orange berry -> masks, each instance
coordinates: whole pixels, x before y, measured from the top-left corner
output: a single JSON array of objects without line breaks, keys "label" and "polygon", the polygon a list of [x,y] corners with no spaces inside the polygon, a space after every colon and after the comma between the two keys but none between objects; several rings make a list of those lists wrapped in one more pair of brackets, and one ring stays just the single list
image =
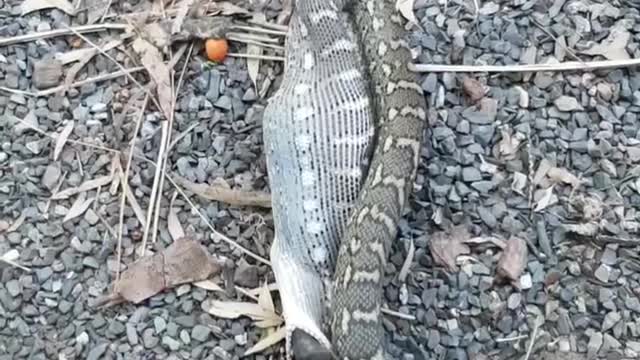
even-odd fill
[{"label": "orange berry", "polygon": [[228,43],[226,39],[222,38],[223,39],[207,39],[205,43],[205,48],[208,59],[212,61],[221,62],[224,60],[228,52]]}]

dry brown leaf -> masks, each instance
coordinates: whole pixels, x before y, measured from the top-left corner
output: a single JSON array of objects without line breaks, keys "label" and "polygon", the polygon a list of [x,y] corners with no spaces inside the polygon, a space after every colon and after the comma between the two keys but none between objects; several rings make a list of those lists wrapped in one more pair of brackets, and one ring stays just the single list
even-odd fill
[{"label": "dry brown leaf", "polygon": [[511,281],[514,286],[517,286],[520,277],[527,263],[527,257],[528,251],[526,243],[523,239],[516,237],[511,237],[507,242],[506,246],[498,262],[497,267],[496,274]]},{"label": "dry brown leaf", "polygon": [[67,122],[67,123],[57,138],[55,147],[54,151],[53,160],[56,162],[67,141],[69,136],[73,130],[76,122],[72,120]]},{"label": "dry brown leaf", "polygon": [[[145,227],[146,220],[145,215],[143,211],[132,192],[129,186],[127,186],[126,191],[126,195],[127,199],[133,210],[138,220],[143,228]],[[124,181],[124,174],[121,174],[121,181]]]},{"label": "dry brown leaf", "polygon": [[281,341],[285,338],[286,332],[286,327],[281,327],[276,331],[268,335],[260,340],[253,346],[245,352],[244,357],[257,353],[274,345]]},{"label": "dry brown leaf", "polygon": [[456,263],[456,258],[462,254],[469,254],[471,249],[463,242],[470,237],[470,235],[465,225],[459,225],[452,228],[448,231],[440,231],[433,234],[430,244],[430,249],[434,262],[447,268],[448,270],[453,272],[458,271],[458,266]]},{"label": "dry brown leaf", "polygon": [[284,322],[282,318],[278,317],[279,318],[272,318],[261,320],[254,322],[254,324],[256,327],[265,329],[270,328],[276,327],[280,325]]},{"label": "dry brown leaf", "polygon": [[557,204],[558,200],[557,196],[553,193],[554,185],[544,190],[539,191],[540,197],[536,204],[535,209],[534,207],[534,212],[539,212],[552,205]]},{"label": "dry brown leaf", "polygon": [[[260,295],[261,291],[263,291],[263,288],[261,287],[253,289],[247,290],[246,289],[247,294],[248,294],[251,296],[256,297]],[[277,283],[272,283],[267,285],[270,291],[278,291],[278,287]]]},{"label": "dry brown leaf", "polygon": [[413,9],[415,0],[396,0],[396,6],[395,4],[396,9],[401,13],[403,17],[411,23],[418,25],[419,23],[416,18]]},{"label": "dry brown leaf", "polygon": [[74,202],[68,213],[66,215],[63,220],[63,223],[75,218],[85,213],[85,212],[93,202],[94,198],[86,200],[86,193],[82,192]]},{"label": "dry brown leaf", "polygon": [[214,282],[210,280],[201,280],[203,281],[194,282],[193,285],[200,288],[211,291],[224,292],[224,289]]},{"label": "dry brown leaf", "polygon": [[570,173],[567,169],[563,168],[556,167],[552,167],[547,171],[547,176],[552,180],[557,183],[565,183],[570,185],[575,188],[579,187],[581,183],[580,179],[574,175]]},{"label": "dry brown leaf", "polygon": [[398,278],[400,282],[405,282],[407,276],[410,269],[411,264],[413,260],[415,251],[415,247],[413,239],[412,240],[411,238],[408,252],[402,267],[399,273]]},{"label": "dry brown leaf", "polygon": [[481,99],[485,96],[485,90],[483,85],[477,80],[470,77],[464,76],[462,85],[464,93],[468,96],[471,101],[475,103]]},{"label": "dry brown leaf", "polygon": [[527,176],[524,174],[520,172],[514,172],[512,186],[511,184],[511,189],[515,192],[522,196],[526,196],[524,191],[526,187],[527,183]]},{"label": "dry brown leaf", "polygon": [[171,236],[174,240],[179,239],[185,236],[185,234],[181,224],[180,223],[177,214],[177,210],[173,205],[177,195],[177,192],[174,192],[169,207],[169,212],[167,221],[168,223],[168,230]]},{"label": "dry brown leaf", "polygon": [[145,257],[130,265],[128,269],[122,273],[120,280],[116,283],[115,292],[106,297],[108,301],[115,296],[136,304],[167,289],[183,284],[203,280],[220,272],[221,266],[211,256],[205,247],[198,242],[186,237],[174,242],[162,251],[150,256]]},{"label": "dry brown leaf", "polygon": [[102,176],[102,177],[90,180],[85,182],[79,186],[70,188],[54,194],[51,199],[55,200],[64,199],[76,194],[94,189],[109,184],[112,180],[112,176]]},{"label": "dry brown leaf", "polygon": [[32,270],[29,268],[21,265],[17,263],[17,259],[18,260],[20,256],[19,252],[15,249],[11,249],[0,257],[0,262],[4,262],[12,266],[17,267],[25,271],[29,272]]},{"label": "dry brown leaf", "polygon": [[171,86],[170,69],[164,61],[161,52],[153,45],[147,41],[141,38],[137,38],[132,44],[133,49],[140,55],[140,60],[154,82],[156,86],[156,92],[158,96],[158,101],[162,111],[166,119],[171,118],[172,106],[173,99]]},{"label": "dry brown leaf", "polygon": [[69,1],[65,0],[24,0],[21,5],[22,12],[22,16],[35,11],[46,9],[55,8],[60,10],[71,16],[75,15],[75,10],[73,6]]},{"label": "dry brown leaf", "polygon": [[197,195],[209,200],[220,201],[227,204],[242,206],[257,206],[265,208],[271,208],[271,195],[268,193],[256,191],[244,191],[231,189],[218,185],[199,184],[191,182],[186,179],[173,174],[172,179],[178,184]]}]

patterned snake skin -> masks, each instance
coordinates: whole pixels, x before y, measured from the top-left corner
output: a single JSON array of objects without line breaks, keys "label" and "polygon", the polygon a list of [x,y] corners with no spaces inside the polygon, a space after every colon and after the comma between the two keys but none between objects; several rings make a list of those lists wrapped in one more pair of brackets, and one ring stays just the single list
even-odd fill
[{"label": "patterned snake skin", "polygon": [[275,237],[271,250],[273,269],[280,291],[287,328],[286,349],[289,358],[294,352],[297,359],[324,359],[335,356],[341,359],[382,359],[384,355],[381,321],[382,281],[391,243],[397,235],[397,224],[413,185],[426,118],[426,104],[416,77],[406,66],[412,60],[404,38],[403,20],[394,7],[395,0],[296,0],[290,23],[286,52],[285,72],[282,84],[265,109],[263,124],[268,173],[272,195]]}]

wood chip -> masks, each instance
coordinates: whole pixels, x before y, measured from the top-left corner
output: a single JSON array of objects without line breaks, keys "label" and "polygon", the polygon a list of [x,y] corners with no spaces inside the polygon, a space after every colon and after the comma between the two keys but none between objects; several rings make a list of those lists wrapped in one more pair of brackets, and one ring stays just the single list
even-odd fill
[{"label": "wood chip", "polygon": [[482,84],[477,80],[471,77],[465,76],[462,83],[463,91],[469,98],[474,103],[482,99],[485,95],[485,90]]},{"label": "wood chip", "polygon": [[502,278],[506,278],[515,286],[517,286],[520,277],[526,267],[528,251],[526,242],[522,239],[517,237],[511,237],[507,242],[505,249],[502,253],[497,265],[496,275]]},{"label": "wood chip", "polygon": [[40,90],[51,88],[57,86],[61,83],[63,73],[62,62],[56,59],[44,59],[34,63],[32,78],[32,80],[34,87]]}]

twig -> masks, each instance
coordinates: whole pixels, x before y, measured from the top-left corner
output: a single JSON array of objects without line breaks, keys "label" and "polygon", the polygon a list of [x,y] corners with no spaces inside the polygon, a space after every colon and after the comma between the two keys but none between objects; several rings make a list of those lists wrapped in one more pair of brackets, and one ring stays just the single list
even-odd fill
[{"label": "twig", "polygon": [[269,44],[261,42],[248,39],[245,39],[241,37],[231,36],[227,35],[226,38],[231,41],[235,41],[244,43],[248,44],[257,45],[262,47],[276,49],[274,50],[284,51],[284,47],[280,45]]},{"label": "twig", "polygon": [[285,59],[284,57],[265,55],[256,55],[237,53],[228,53],[227,55],[231,57],[244,58],[251,58],[265,60],[280,61],[284,61]]},{"label": "twig", "polygon": [[128,157],[123,176],[122,177],[122,195],[120,207],[119,221],[117,239],[117,267],[116,282],[118,282],[120,278],[122,251],[122,236],[124,224],[124,209],[126,201],[128,188],[128,180],[133,157],[136,137],[139,131],[144,115],[144,111],[148,103],[149,95],[145,93],[145,97],[141,106],[131,141]]},{"label": "twig", "polygon": [[0,47],[10,45],[36,40],[68,35],[76,33],[87,33],[110,30],[125,30],[131,27],[126,24],[107,23],[105,24],[101,24],[80,26],[71,28],[51,30],[47,31],[28,34],[8,38],[0,39]]},{"label": "twig", "polygon": [[219,232],[212,226],[208,220],[202,213],[188,197],[184,192],[173,180],[167,173],[164,174],[180,194],[187,203],[191,206],[192,210],[196,212],[204,223],[208,226],[211,232],[217,237],[222,240],[226,243],[236,248],[247,255],[271,267],[271,263],[267,260],[260,256],[247,249],[246,249],[236,242],[230,239],[223,234]]},{"label": "twig", "polygon": [[512,337],[504,338],[498,338],[495,340],[497,343],[506,342],[518,341],[519,340],[526,339],[527,337],[527,335],[521,335]]},{"label": "twig", "polygon": [[238,25],[234,25],[230,27],[233,30],[239,30],[253,32],[261,33],[279,36],[286,36],[286,27],[282,30],[277,30],[260,28],[248,26]]},{"label": "twig", "polygon": [[409,314],[405,314],[385,308],[381,308],[381,312],[388,315],[407,320],[411,320],[412,321],[416,320],[415,316]]},{"label": "twig", "polygon": [[232,38],[241,39],[252,40],[261,42],[268,43],[276,44],[280,42],[280,40],[276,38],[272,38],[270,37],[252,34],[245,33],[231,32],[227,32],[226,37],[227,38],[234,37]]},{"label": "twig", "polygon": [[286,34],[287,30],[288,32],[288,27],[284,25],[277,24],[269,22],[252,19],[247,20],[248,23],[262,26],[266,28],[276,30]]},{"label": "twig", "polygon": [[625,59],[623,60],[608,60],[585,62],[565,62],[553,64],[529,64],[507,65],[451,65],[429,64],[416,64],[410,63],[408,66],[409,70],[416,72],[488,72],[501,73],[524,72],[541,72],[568,71],[606,69],[629,67],[640,65],[640,59]]},{"label": "twig", "polygon": [[155,206],[156,202],[156,197],[158,192],[158,188],[160,177],[162,173],[162,166],[167,137],[164,135],[168,130],[168,121],[161,121],[161,129],[163,134],[161,138],[160,146],[156,163],[157,164],[154,179],[153,185],[151,191],[149,203],[143,236],[142,245],[141,256],[143,257],[145,252],[149,233],[149,228],[151,224],[154,211],[153,210]]},{"label": "twig", "polygon": [[532,334],[531,337],[527,352],[525,357],[524,360],[528,360],[530,358],[531,352],[533,348],[533,344],[534,344],[537,337],[537,333],[540,325],[540,320],[539,322],[537,317],[536,316],[535,322],[535,326]]},{"label": "twig", "polygon": [[47,96],[64,90],[68,88],[75,88],[83,86],[92,83],[114,79],[123,76],[131,76],[130,74],[146,69],[141,66],[139,67],[135,67],[97,76],[83,80],[75,82],[67,87],[65,84],[61,85],[51,88],[33,93],[33,96],[38,97]]},{"label": "twig", "polygon": [[247,206],[258,206],[264,208],[271,208],[271,194],[264,192],[235,190],[219,186],[212,186],[205,184],[201,184],[193,183],[181,177],[174,175],[173,177],[174,181],[195,194],[208,200],[219,201],[230,205]]}]

